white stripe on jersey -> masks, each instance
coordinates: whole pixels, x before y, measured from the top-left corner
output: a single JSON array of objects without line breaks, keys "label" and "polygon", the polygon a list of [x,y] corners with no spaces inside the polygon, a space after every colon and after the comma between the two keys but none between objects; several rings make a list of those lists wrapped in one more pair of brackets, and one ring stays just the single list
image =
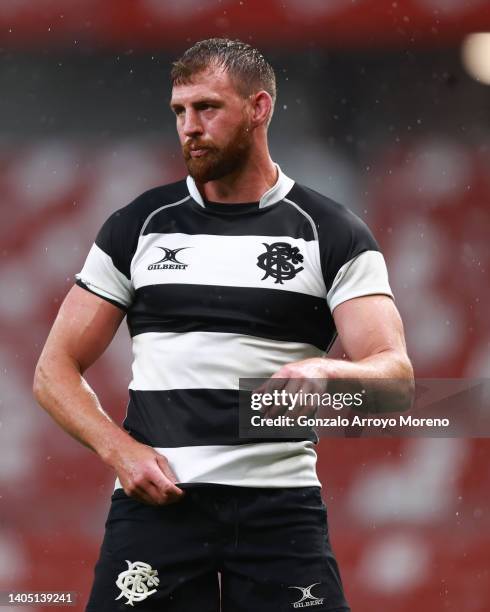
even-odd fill
[{"label": "white stripe on jersey", "polygon": [[394,298],[388,280],[388,275],[385,261],[383,255],[377,251],[365,251],[342,266],[337,274],[327,295],[327,301],[330,309],[333,313],[334,308],[343,302],[356,297],[377,294],[384,294]]},{"label": "white stripe on jersey", "polygon": [[320,349],[305,343],[281,341],[240,334],[211,332],[166,333],[150,332],[133,336],[133,378],[128,388],[135,390],[214,389],[239,390],[239,378],[268,378],[282,366],[291,362],[312,357],[319,357],[324,354]]},{"label": "white stripe on jersey", "polygon": [[102,296],[121,303],[125,307],[129,307],[133,299],[134,291],[131,281],[115,267],[110,256],[107,254],[94,243],[91,248],[81,271],[76,276],[77,279],[82,281],[89,289]]},{"label": "white stripe on jersey", "polygon": [[[155,448],[155,450],[166,457],[177,478],[177,483],[212,483],[248,487],[293,487],[322,486],[316,475],[316,452],[311,441],[292,442],[280,441],[276,442],[253,443],[238,445],[218,445],[169,448]],[[115,484],[115,489],[123,487],[117,477]]]},{"label": "white stripe on jersey", "polygon": [[[166,234],[154,233],[140,237],[135,255],[131,264],[131,273],[136,289],[147,285],[171,283],[274,289],[300,293],[325,298],[326,290],[319,262],[317,242],[283,236],[223,236],[200,234],[193,235],[178,233]],[[264,279],[266,272],[257,265],[258,257],[267,251],[265,244],[269,245],[283,241],[292,247],[297,247],[304,261],[294,264],[294,269],[304,268],[292,278],[281,284],[271,275]],[[182,248],[174,257],[181,267],[167,260],[162,265],[168,265],[165,269],[147,269],[166,256],[164,248],[171,250]]]}]

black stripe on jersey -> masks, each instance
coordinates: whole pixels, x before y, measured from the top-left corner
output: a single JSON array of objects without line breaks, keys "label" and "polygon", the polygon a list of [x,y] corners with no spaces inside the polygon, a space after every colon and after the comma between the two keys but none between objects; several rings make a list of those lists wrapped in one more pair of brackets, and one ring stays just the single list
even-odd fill
[{"label": "black stripe on jersey", "polygon": [[149,332],[189,332],[196,331],[234,333],[286,341],[306,343],[326,351],[335,333],[334,322],[325,299],[289,291],[260,288],[186,284],[162,284],[140,287],[135,293],[134,301],[128,312],[128,324],[131,336]]},{"label": "black stripe on jersey", "polygon": [[82,281],[78,278],[75,282],[75,284],[102,299],[108,302],[117,307],[127,313],[127,307],[115,300],[109,298],[94,291]]},{"label": "black stripe on jersey", "polygon": [[[315,239],[311,224],[299,211],[283,202],[261,209],[257,207],[253,210],[239,211],[235,210],[233,214],[227,214],[212,207],[205,208],[191,200],[180,206],[176,206],[160,211],[153,216],[144,230],[143,234],[158,233],[166,234],[173,233],[182,233],[191,235],[202,234],[221,236],[287,236],[293,238],[302,238],[308,242]],[[224,205],[233,208],[234,204]]]},{"label": "black stripe on jersey", "polygon": [[[127,415],[122,426],[137,440],[151,446],[173,448],[186,446],[229,445],[246,444],[254,442],[266,442],[289,441],[290,438],[277,437],[273,438],[239,438],[239,415],[238,408],[240,392],[235,390],[185,389],[162,391],[140,391],[129,389],[130,397]],[[313,430],[311,436],[303,439],[318,440]]]}]

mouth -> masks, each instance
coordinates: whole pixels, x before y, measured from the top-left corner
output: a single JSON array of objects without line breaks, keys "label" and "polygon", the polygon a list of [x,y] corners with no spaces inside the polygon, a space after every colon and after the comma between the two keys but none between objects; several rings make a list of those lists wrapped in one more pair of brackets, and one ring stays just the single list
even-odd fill
[{"label": "mouth", "polygon": [[202,157],[208,153],[208,149],[204,148],[191,148],[189,151],[191,157],[194,158]]}]

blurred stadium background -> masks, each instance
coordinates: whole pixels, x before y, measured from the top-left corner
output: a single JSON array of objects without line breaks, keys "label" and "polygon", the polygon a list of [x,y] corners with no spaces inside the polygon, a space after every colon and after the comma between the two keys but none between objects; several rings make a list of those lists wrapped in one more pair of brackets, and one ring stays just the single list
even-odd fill
[{"label": "blurred stadium background", "polygon": [[[348,205],[370,224],[385,253],[398,306],[404,319],[409,350],[418,377],[490,377],[489,267],[490,211],[490,90],[478,40],[465,38],[471,32],[490,30],[490,8],[487,0],[144,0],[76,0],[68,6],[61,0],[0,0],[0,204],[1,208],[0,389],[0,589],[73,590],[81,594],[76,610],[84,610],[114,478],[94,455],[60,431],[30,396],[33,368],[59,306],[105,217],[144,190],[184,175],[169,105],[169,62],[194,41],[212,36],[239,37],[260,47],[272,62],[278,74],[279,98],[271,128],[272,156],[291,176]],[[329,509],[332,538],[353,612],[488,612],[490,608],[490,445],[479,439],[329,440],[320,443],[319,471]],[[124,324],[112,346],[88,376],[107,410],[121,423],[130,373],[129,342]],[[482,36],[483,60],[490,60],[488,44]]]}]

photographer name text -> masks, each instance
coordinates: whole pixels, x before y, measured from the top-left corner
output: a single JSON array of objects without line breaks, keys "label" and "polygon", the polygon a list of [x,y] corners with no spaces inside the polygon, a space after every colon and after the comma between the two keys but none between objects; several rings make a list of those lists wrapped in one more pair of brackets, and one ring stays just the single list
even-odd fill
[{"label": "photographer name text", "polygon": [[357,415],[349,417],[337,415],[336,417],[326,418],[302,415],[297,416],[281,415],[274,417],[269,417],[258,415],[253,415],[250,422],[253,427],[372,427],[384,429],[394,427],[439,427],[446,428],[450,426],[450,420],[447,418],[420,418],[409,415],[399,415],[395,417],[364,417]]}]

